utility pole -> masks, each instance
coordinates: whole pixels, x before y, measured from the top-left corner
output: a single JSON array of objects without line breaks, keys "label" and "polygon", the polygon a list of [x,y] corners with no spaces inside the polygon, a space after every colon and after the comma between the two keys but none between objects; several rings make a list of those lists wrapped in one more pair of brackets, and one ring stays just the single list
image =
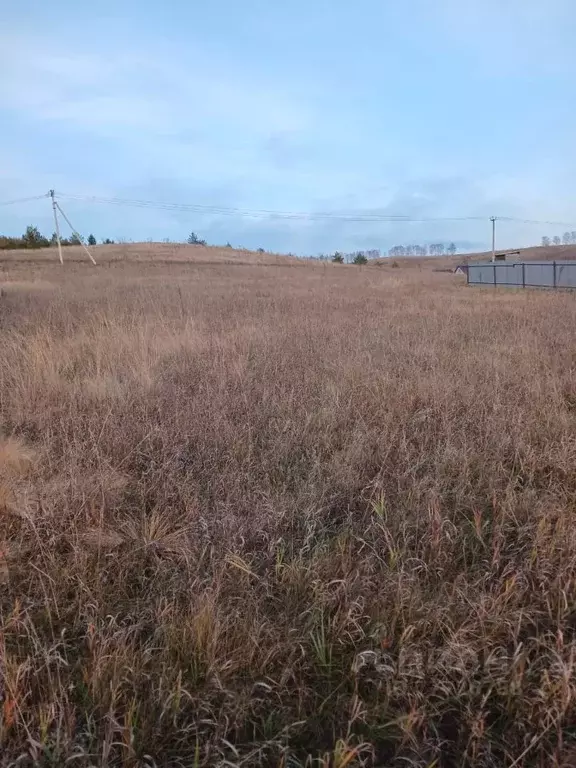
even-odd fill
[{"label": "utility pole", "polygon": [[[74,228],[72,224],[58,203],[56,203],[57,208],[69,226],[73,233],[79,234]],[[88,256],[93,265],[96,265],[96,262],[93,257],[91,253],[84,243],[80,239],[80,244],[81,246]]]},{"label": "utility pole", "polygon": [[497,217],[492,216],[490,219],[492,223],[492,262],[495,262],[496,258],[495,257],[495,253],[496,231],[496,223]]},{"label": "utility pole", "polygon": [[57,212],[57,205],[55,199],[55,193],[52,188],[49,192],[52,201],[53,215],[54,213],[55,230],[57,241],[60,262],[63,266],[63,258],[59,227]]},{"label": "utility pole", "polygon": [[[59,249],[60,262],[63,264],[60,236],[58,222],[57,211],[59,211],[62,216],[72,231],[72,232],[77,234],[77,230],[75,230],[72,224],[58,203],[55,199],[55,194],[54,190],[50,190],[49,194],[52,200],[58,245]],[[88,256],[93,265],[97,265],[91,253],[84,243],[80,239],[80,244],[81,246]]]}]

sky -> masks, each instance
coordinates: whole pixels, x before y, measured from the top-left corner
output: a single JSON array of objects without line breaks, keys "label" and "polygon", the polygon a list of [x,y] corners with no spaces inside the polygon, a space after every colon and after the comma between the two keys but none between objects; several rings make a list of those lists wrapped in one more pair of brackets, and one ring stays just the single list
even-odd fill
[{"label": "sky", "polygon": [[[40,194],[52,188],[65,195],[150,200],[250,210],[294,211],[313,215],[291,220],[122,207],[62,198],[62,206],[80,233],[125,240],[184,240],[192,229],[210,242],[304,254],[370,248],[385,250],[397,244],[455,241],[461,251],[487,248],[491,239],[489,216],[569,222],[576,231],[576,100],[576,3],[572,0],[287,0],[280,4],[262,0],[198,0],[104,0],[88,4],[70,0],[21,0],[5,5],[0,14],[0,202]],[[49,201],[0,206],[0,233],[19,234],[31,222],[50,234],[53,229]],[[542,235],[560,234],[571,227],[498,222],[498,247],[537,244]],[[317,212],[353,213],[366,211],[419,218],[481,217],[482,221],[374,222],[314,219]]]}]

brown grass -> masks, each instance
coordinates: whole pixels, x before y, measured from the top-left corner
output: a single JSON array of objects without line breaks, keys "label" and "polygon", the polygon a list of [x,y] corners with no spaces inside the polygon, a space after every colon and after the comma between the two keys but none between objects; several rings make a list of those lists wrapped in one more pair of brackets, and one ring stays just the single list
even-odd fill
[{"label": "brown grass", "polygon": [[339,768],[358,766],[570,766],[576,763],[576,537],[576,302],[573,294],[467,288],[459,277],[426,271],[274,261],[269,266],[115,261],[105,266],[4,262],[0,303],[0,497],[0,764],[71,766],[253,766]]}]

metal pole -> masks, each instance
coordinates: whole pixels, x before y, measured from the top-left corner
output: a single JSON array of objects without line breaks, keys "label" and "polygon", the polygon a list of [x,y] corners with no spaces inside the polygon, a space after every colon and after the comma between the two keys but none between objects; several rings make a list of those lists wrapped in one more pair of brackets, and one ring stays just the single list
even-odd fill
[{"label": "metal pole", "polygon": [[[70,221],[66,215],[63,211],[57,202],[56,205],[61,214],[69,226],[73,233],[77,233]],[[96,262],[88,249],[80,240],[80,244],[90,259],[93,265],[96,265]]]},{"label": "metal pole", "polygon": [[525,264],[526,263],[522,262],[522,287],[524,288],[526,287],[525,274]]},{"label": "metal pole", "polygon": [[495,252],[496,230],[496,218],[498,217],[491,217],[490,219],[492,223],[492,262],[495,262]]},{"label": "metal pole", "polygon": [[553,288],[556,288],[557,286],[557,275],[556,266],[556,262],[554,259],[553,264]]},{"label": "metal pole", "polygon": [[60,262],[63,266],[63,259],[61,242],[60,235],[59,226],[57,214],[57,205],[55,201],[55,193],[53,189],[49,193],[52,200],[53,214],[54,214],[55,230],[58,248]]}]

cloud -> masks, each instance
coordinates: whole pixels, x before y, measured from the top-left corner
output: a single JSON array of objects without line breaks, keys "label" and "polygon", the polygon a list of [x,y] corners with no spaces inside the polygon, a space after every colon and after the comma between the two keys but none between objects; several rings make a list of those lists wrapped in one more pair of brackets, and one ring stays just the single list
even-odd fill
[{"label": "cloud", "polygon": [[[283,91],[264,76],[254,79],[238,66],[221,73],[208,56],[197,51],[193,55],[175,48],[168,53],[156,48],[150,56],[143,56],[139,50],[76,52],[71,47],[65,55],[53,53],[47,41],[4,37],[0,42],[0,66],[9,76],[0,80],[0,102],[6,115],[55,137],[50,147],[66,161],[73,153],[86,156],[85,149],[90,152],[85,162],[89,168],[96,153],[101,175],[108,174],[110,183],[122,176],[126,186],[156,178],[189,180],[191,189],[199,182],[240,189],[240,180],[249,178],[253,189],[272,183],[278,172],[279,149],[273,150],[274,137],[288,137],[303,146],[303,136],[318,135],[322,118],[314,106]],[[290,175],[297,179],[302,172],[284,167],[284,186],[291,187]],[[91,181],[96,187],[100,180],[96,174]]]},{"label": "cloud", "polygon": [[218,75],[208,60],[172,51],[169,65],[159,50],[145,57],[137,51],[119,53],[107,51],[90,54],[70,51],[65,55],[52,53],[47,41],[5,38],[0,40],[0,67],[10,75],[0,81],[0,96],[4,109],[18,110],[40,120],[70,122],[89,132],[101,132],[106,126],[108,135],[136,138],[131,132],[137,128],[141,135],[153,137],[161,134],[177,137],[186,134],[188,125],[196,129],[196,135],[213,136],[212,129],[220,127],[229,135],[239,130],[257,139],[278,131],[296,132],[308,129],[314,118],[311,108],[284,95],[274,84],[243,77],[240,68],[224,77]]},{"label": "cloud", "polygon": [[534,73],[537,77],[550,76],[570,77],[568,71],[574,72],[573,38],[574,28],[574,4],[571,0],[483,0],[433,0],[433,23],[438,33],[443,36],[452,47],[455,56],[473,60],[480,72],[501,78],[505,76],[516,75],[526,78]]}]

